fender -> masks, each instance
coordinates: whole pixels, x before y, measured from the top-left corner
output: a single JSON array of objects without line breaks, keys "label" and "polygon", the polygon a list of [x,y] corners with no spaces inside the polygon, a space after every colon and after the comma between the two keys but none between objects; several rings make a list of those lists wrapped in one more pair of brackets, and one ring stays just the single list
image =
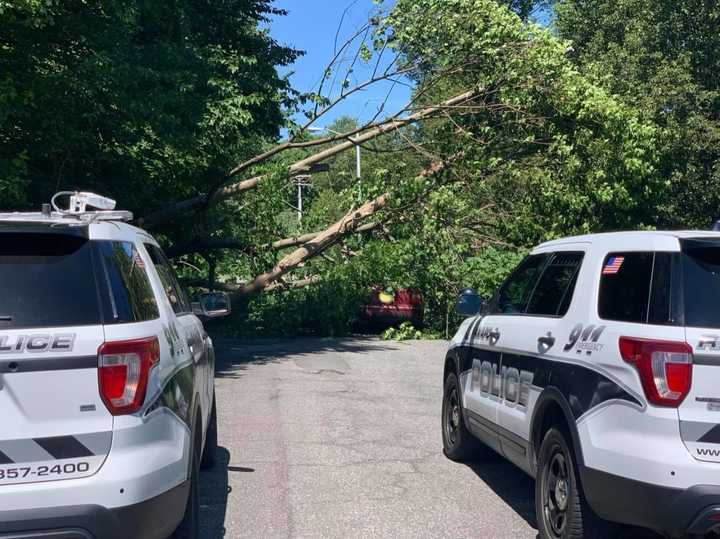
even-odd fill
[{"label": "fender", "polygon": [[[198,435],[203,433],[197,433],[198,426],[202,430],[202,420],[199,402],[199,397],[196,392],[193,397],[192,408],[193,412],[191,416],[190,439],[190,448],[187,466],[187,479],[189,480],[192,474],[193,456],[193,451],[195,450],[195,446],[198,442]],[[202,445],[202,437],[199,437],[200,443]],[[198,423],[198,418],[199,420],[199,426]],[[202,447],[200,449],[202,452]]]},{"label": "fender", "polygon": [[536,437],[543,434],[535,431],[541,427],[543,416],[549,405],[556,404],[562,412],[570,433],[577,467],[580,470],[584,470],[584,459],[579,435],[574,417],[570,406],[565,397],[557,387],[553,386],[549,386],[542,391],[536,403],[534,408],[530,425],[531,441],[528,453],[530,467],[534,476],[537,466],[537,456],[535,450],[535,445]]}]

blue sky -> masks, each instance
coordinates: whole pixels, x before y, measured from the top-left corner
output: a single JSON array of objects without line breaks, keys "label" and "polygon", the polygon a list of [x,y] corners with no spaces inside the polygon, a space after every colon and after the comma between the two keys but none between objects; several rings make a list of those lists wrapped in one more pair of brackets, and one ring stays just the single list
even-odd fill
[{"label": "blue sky", "polygon": [[[273,6],[289,11],[288,16],[274,17],[270,25],[270,33],[278,42],[307,52],[289,69],[283,69],[282,74],[292,72],[291,80],[294,88],[303,92],[316,91],[324,69],[334,55],[336,32],[339,28],[337,43],[341,44],[368,20],[377,7],[372,0],[276,0]],[[390,93],[385,108],[385,115],[396,113],[409,101],[411,91],[407,86],[378,83],[357,94],[340,104],[317,122],[317,126],[328,126],[338,117],[349,116],[366,121],[372,119],[380,105]],[[372,71],[372,67],[360,65],[355,69],[354,82],[359,82],[368,78]],[[539,12],[536,17],[540,24],[549,24],[548,12]],[[387,8],[393,5],[394,0],[385,0],[383,6]]]},{"label": "blue sky", "polygon": [[[283,74],[289,71],[293,72],[291,79],[293,86],[300,91],[316,90],[324,69],[334,55],[336,29],[340,28],[337,43],[341,44],[368,20],[371,15],[377,8],[371,0],[276,0],[274,6],[289,11],[287,16],[274,18],[270,26],[270,34],[282,44],[306,51],[306,55],[301,58],[288,70],[282,70]],[[369,120],[376,114],[378,107],[391,92],[384,111],[394,113],[406,104],[410,96],[410,89],[401,85],[395,85],[393,89],[388,82],[373,86],[354,95],[345,102],[339,105],[319,121],[317,125],[324,126],[329,125],[340,116],[350,116],[365,120]],[[361,65],[356,67],[354,75],[356,83],[368,78],[372,71],[369,66]],[[392,2],[385,2],[386,7]]]}]

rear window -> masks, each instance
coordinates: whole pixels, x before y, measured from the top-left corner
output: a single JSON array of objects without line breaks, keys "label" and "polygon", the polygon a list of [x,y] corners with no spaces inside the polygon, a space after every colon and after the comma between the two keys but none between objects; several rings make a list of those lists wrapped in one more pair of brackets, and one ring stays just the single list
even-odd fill
[{"label": "rear window", "polygon": [[679,325],[683,323],[680,262],[679,253],[659,252],[620,252],[609,254],[604,261],[601,272],[598,310],[600,318],[605,320],[660,325]]},{"label": "rear window", "polygon": [[650,293],[650,286],[654,256],[650,251],[643,253],[612,253],[606,257],[602,268],[599,301],[599,314],[602,319],[628,322],[643,323],[647,322],[647,315]]},{"label": "rear window", "polygon": [[93,272],[91,245],[87,239],[79,236],[56,234],[3,233],[0,237],[0,330],[30,328],[95,325],[101,321],[95,276]]},{"label": "rear window", "polygon": [[692,327],[720,328],[720,243],[716,240],[708,240],[697,239],[682,241],[683,259],[682,267],[683,275],[683,286],[685,313],[685,325]]}]

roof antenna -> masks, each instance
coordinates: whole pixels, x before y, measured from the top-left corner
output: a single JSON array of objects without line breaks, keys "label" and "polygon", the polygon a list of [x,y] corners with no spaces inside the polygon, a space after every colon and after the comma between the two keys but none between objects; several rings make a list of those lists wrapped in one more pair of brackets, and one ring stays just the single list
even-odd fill
[{"label": "roof antenna", "polygon": [[712,228],[713,231],[719,232],[720,230],[720,220],[719,220],[717,221],[716,221]]},{"label": "roof antenna", "polygon": [[52,210],[51,205],[47,203],[43,203],[42,205],[41,212],[43,217],[47,218],[51,218],[52,214]]}]

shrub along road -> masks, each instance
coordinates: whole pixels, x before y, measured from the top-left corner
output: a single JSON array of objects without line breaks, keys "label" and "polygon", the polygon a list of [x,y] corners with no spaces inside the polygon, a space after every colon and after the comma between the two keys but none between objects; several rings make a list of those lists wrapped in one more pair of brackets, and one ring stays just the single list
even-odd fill
[{"label": "shrub along road", "polygon": [[531,481],[515,467],[500,458],[468,465],[452,463],[441,454],[440,419],[444,342],[393,343],[369,339],[320,340],[319,339],[249,343],[218,339],[217,387],[221,449],[218,468],[203,475],[201,494],[203,538],[232,537],[440,537],[535,538],[534,513],[530,497]]}]

